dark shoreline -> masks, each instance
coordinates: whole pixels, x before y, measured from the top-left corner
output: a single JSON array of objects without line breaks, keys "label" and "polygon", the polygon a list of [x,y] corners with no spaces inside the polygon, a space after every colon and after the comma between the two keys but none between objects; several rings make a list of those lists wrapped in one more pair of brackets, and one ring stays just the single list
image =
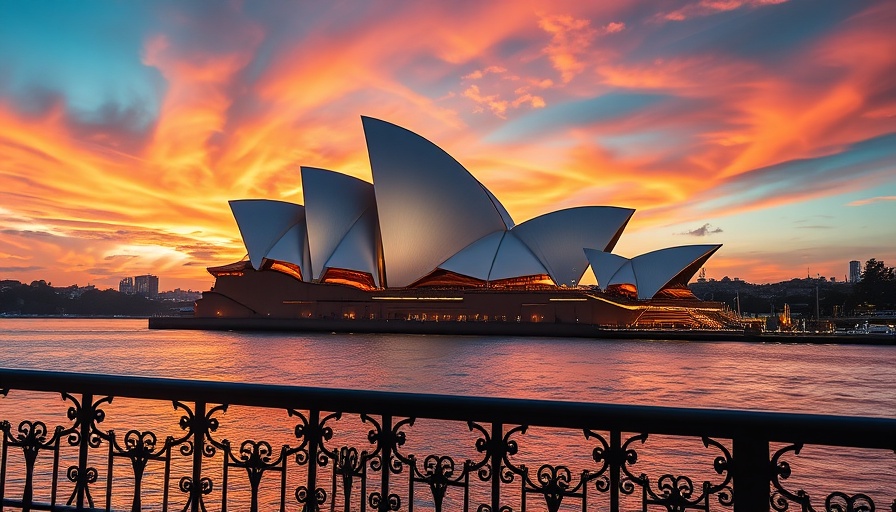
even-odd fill
[{"label": "dark shoreline", "polygon": [[449,335],[556,337],[676,341],[709,341],[874,345],[896,345],[896,337],[885,335],[843,335],[807,333],[747,333],[740,331],[669,329],[609,329],[583,324],[525,323],[499,322],[428,322],[393,320],[349,320],[268,318],[204,318],[182,317],[150,317],[147,325],[151,329],[308,332],[370,333]]}]

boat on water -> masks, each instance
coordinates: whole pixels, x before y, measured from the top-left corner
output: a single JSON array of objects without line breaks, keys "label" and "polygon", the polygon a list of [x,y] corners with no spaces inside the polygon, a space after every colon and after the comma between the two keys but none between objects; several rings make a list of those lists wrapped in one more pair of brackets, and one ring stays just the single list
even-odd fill
[{"label": "boat on water", "polygon": [[[893,325],[881,324],[873,324],[866,322],[862,325],[856,325],[854,328],[846,330],[842,334],[855,335],[887,336],[896,336],[896,329]],[[839,330],[837,334],[841,334]]]}]

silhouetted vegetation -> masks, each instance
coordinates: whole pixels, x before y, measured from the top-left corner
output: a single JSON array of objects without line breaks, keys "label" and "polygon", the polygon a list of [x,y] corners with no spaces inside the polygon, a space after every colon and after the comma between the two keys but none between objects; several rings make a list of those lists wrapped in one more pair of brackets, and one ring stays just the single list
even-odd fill
[{"label": "silhouetted vegetation", "polygon": [[872,258],[866,262],[861,279],[854,288],[855,299],[860,306],[876,309],[880,308],[891,309],[896,307],[896,269],[886,266],[883,261],[878,261]]},{"label": "silhouetted vegetation", "polygon": [[167,301],[154,301],[140,295],[127,295],[111,289],[105,290],[98,290],[93,287],[80,287],[74,286],[63,288],[54,287],[42,280],[26,284],[15,281],[0,281],[0,314],[9,315],[36,316],[63,315],[90,316],[148,316],[174,314],[177,307],[190,307],[192,303],[178,303]]},{"label": "silhouetted vegetation", "polygon": [[737,310],[739,300],[741,312],[745,314],[760,314],[778,312],[787,304],[795,315],[813,319],[818,312],[821,317],[859,316],[876,312],[896,310],[896,270],[873,258],[866,262],[861,281],[857,283],[835,282],[821,278],[794,279],[778,283],[758,285],[727,278],[689,284],[690,288],[697,297],[704,300],[713,300],[728,304],[732,310]]}]

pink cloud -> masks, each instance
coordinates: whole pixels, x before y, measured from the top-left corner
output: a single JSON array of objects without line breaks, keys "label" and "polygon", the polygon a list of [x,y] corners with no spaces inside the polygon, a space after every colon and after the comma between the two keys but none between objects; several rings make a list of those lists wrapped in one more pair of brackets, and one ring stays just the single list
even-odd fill
[{"label": "pink cloud", "polygon": [[885,202],[896,201],[896,196],[880,196],[859,200],[857,200],[847,203],[847,206],[863,206],[879,202]]},{"label": "pink cloud", "polygon": [[622,32],[626,27],[625,23],[621,22],[611,22],[604,27],[603,30],[604,33],[611,34]]},{"label": "pink cloud", "polygon": [[661,22],[672,21],[682,21],[693,18],[708,16],[723,12],[731,11],[745,7],[748,8],[754,8],[783,3],[789,0],[700,0],[700,1],[689,4],[679,9],[657,15],[654,20]]},{"label": "pink cloud", "polygon": [[499,66],[489,66],[481,70],[477,70],[469,74],[464,76],[463,79],[468,79],[477,80],[483,77],[488,74],[492,73],[499,74],[505,73],[507,70],[506,68]]}]

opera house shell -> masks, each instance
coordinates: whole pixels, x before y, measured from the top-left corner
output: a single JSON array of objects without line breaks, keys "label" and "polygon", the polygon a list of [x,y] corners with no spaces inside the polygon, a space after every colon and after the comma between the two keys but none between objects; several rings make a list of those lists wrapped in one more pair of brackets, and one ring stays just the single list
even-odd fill
[{"label": "opera house shell", "polygon": [[[667,248],[628,259],[612,252],[635,210],[608,206],[588,206],[559,210],[516,224],[497,197],[451,156],[427,139],[398,126],[375,118],[362,117],[373,179],[372,183],[325,169],[301,167],[304,205],[265,199],[236,200],[229,202],[248,255],[242,261],[208,269],[217,282],[196,304],[195,317],[320,319],[362,321],[573,323],[610,327],[726,327],[732,319],[721,304],[698,301],[685,285],[720,245],[698,245]],[[598,286],[579,286],[588,268],[594,273]]]}]

